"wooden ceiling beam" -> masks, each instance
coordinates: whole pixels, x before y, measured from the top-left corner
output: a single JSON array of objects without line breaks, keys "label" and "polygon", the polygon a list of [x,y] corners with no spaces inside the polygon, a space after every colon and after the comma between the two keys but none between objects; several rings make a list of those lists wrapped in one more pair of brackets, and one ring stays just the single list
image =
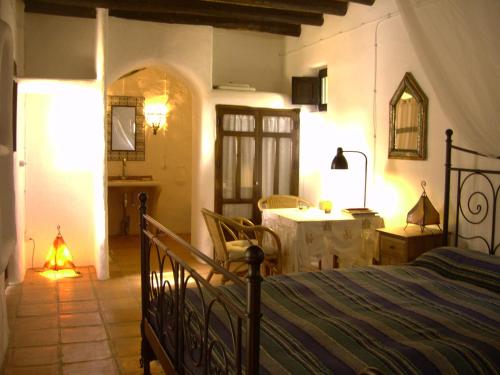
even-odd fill
[{"label": "wooden ceiling beam", "polygon": [[[209,2],[239,5],[250,7],[258,7],[272,9],[276,9],[294,11],[303,11],[344,16],[347,12],[348,6],[348,2],[353,0],[200,0],[205,2]],[[357,2],[366,2],[373,1],[375,0],[357,0]]]},{"label": "wooden ceiling beam", "polygon": [[343,1],[357,3],[359,4],[366,5],[370,6],[374,4],[375,0],[340,0]]},{"label": "wooden ceiling beam", "polygon": [[322,14],[300,11],[279,10],[273,9],[249,7],[238,5],[228,5],[217,3],[206,2],[197,0],[149,0],[145,1],[131,0],[26,0],[26,4],[35,3],[39,7],[43,4],[65,7],[69,6],[83,8],[106,8],[110,10],[133,12],[137,12],[142,14],[149,13],[176,14],[191,16],[230,18],[235,18],[235,21],[243,20],[252,21],[276,22],[286,24],[292,24],[299,25],[303,24],[310,25],[321,26],[324,22]]},{"label": "wooden ceiling beam", "polygon": [[164,13],[158,14],[146,12],[132,12],[117,10],[110,10],[108,15],[115,17],[137,20],[165,23],[177,24],[200,25],[212,26],[218,28],[231,29],[246,30],[298,37],[301,32],[301,25],[285,24],[265,22],[245,22],[237,20],[234,18],[210,17],[193,15],[173,14]]},{"label": "wooden ceiling beam", "polygon": [[75,6],[57,5],[53,4],[41,3],[37,1],[31,1],[27,0],[25,3],[25,12],[32,13],[75,17],[84,18],[96,18],[96,12],[95,8],[92,8]]}]

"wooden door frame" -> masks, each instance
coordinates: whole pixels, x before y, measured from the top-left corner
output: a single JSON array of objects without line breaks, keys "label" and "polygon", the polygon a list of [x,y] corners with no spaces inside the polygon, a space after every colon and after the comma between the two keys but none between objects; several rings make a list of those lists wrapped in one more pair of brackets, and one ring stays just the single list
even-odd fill
[{"label": "wooden door frame", "polygon": [[[216,118],[215,161],[214,165],[215,169],[214,210],[219,213],[222,213],[223,200],[222,197],[222,155],[223,147],[222,140],[223,136],[231,136],[242,137],[245,133],[255,138],[255,158],[253,180],[253,186],[252,209],[253,219],[260,220],[260,213],[257,206],[257,202],[260,198],[262,194],[261,186],[262,178],[262,139],[269,137],[279,140],[281,138],[289,138],[292,142],[292,163],[290,180],[290,194],[294,195],[298,195],[299,182],[299,151],[300,129],[300,109],[277,109],[245,106],[223,105],[216,105]],[[255,120],[255,132],[226,131],[222,131],[222,121],[224,115],[241,115],[254,116]],[[275,133],[263,132],[262,125],[262,119],[266,116],[275,116],[290,117],[293,121],[291,136],[290,133]],[[236,188],[239,193],[239,187],[240,179],[237,177]],[[278,187],[276,179],[274,184],[275,194]],[[275,172],[275,179],[279,178]]]}]

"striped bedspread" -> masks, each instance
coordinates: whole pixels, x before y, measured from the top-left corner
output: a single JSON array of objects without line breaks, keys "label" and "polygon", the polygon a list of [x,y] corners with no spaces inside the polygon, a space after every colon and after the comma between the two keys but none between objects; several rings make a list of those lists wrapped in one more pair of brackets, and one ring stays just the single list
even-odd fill
[{"label": "striped bedspread", "polygon": [[[266,279],[262,285],[261,360],[260,374],[358,374],[370,366],[385,374],[500,374],[500,258],[476,252],[441,247],[425,254],[407,266],[381,266],[276,276]],[[222,290],[236,300],[244,301],[244,295],[234,287],[226,286]],[[222,324],[213,324],[217,329],[211,332],[225,341],[228,337]]]}]

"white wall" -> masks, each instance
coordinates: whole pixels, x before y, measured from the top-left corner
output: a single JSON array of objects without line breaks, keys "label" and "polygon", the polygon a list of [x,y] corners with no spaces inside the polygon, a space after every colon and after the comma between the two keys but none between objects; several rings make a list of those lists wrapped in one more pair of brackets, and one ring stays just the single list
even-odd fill
[{"label": "white wall", "polygon": [[0,5],[0,90],[2,94],[0,98],[0,173],[2,180],[0,187],[0,311],[0,367],[1,369],[9,340],[9,332],[7,316],[5,289],[5,270],[8,264],[10,255],[15,251],[16,243],[16,236],[14,202],[14,181],[13,170],[14,158],[12,144],[12,95],[13,63],[16,46],[15,36],[16,24],[16,1],[7,1],[1,0]]},{"label": "white wall", "polygon": [[18,106],[23,113],[23,123],[17,126],[24,128],[26,133],[26,164],[25,168],[26,188],[26,240],[33,239],[37,247],[28,246],[26,250],[26,268],[42,267],[49,249],[57,233],[57,226],[60,225],[62,234],[77,266],[95,265],[97,251],[95,238],[99,235],[96,223],[102,213],[95,210],[99,207],[95,189],[99,181],[99,173],[103,168],[100,157],[101,153],[93,147],[102,147],[102,143],[96,141],[102,132],[101,128],[102,110],[100,104],[101,96],[94,82],[27,80],[21,80],[19,84]]},{"label": "white wall", "polygon": [[209,99],[208,94],[212,84],[212,29],[208,27],[163,24],[110,18],[109,23],[109,41],[108,82],[112,82],[124,74],[135,69],[150,66],[160,66],[185,84],[190,93],[192,102],[192,182],[191,205],[191,238],[194,245],[200,247],[209,241],[208,235],[202,231],[203,225],[200,213],[201,207],[214,200],[204,188],[204,184],[200,184],[200,179],[207,167],[203,159],[201,148],[205,128],[211,125],[205,121],[211,120],[211,109],[207,104]]},{"label": "white wall", "polygon": [[[337,208],[362,204],[363,166],[354,154],[346,155],[351,163],[358,163],[358,168],[353,164],[351,175],[347,177],[330,170],[330,164],[339,145],[345,149],[362,151],[368,155],[368,179],[367,206],[381,212],[389,226],[405,224],[407,213],[417,201],[421,193],[420,180],[427,180],[427,194],[438,210],[442,210],[443,200],[444,130],[452,125],[441,111],[436,97],[412,47],[396,6],[392,0],[377,0],[372,7],[351,4],[346,17],[326,16],[323,28],[303,27],[303,35],[300,39],[287,38],[285,64],[286,77],[304,74],[319,66],[328,66],[328,112],[321,114],[306,106],[301,116],[301,187],[305,196],[314,201],[332,197]],[[388,160],[389,101],[406,71],[412,72],[429,99],[428,136],[428,157],[426,161]],[[344,185],[346,180],[350,190],[339,191],[339,186]]]},{"label": "white wall", "polygon": [[283,64],[284,36],[265,33],[219,29],[215,28],[214,33],[213,62],[213,86],[229,83],[248,83],[258,91],[267,92],[283,92]]},{"label": "white wall", "polygon": [[37,78],[78,79],[90,79],[96,77],[95,68],[95,55],[96,23],[95,19],[87,19],[71,17],[54,16],[32,13],[25,13],[25,76]]}]

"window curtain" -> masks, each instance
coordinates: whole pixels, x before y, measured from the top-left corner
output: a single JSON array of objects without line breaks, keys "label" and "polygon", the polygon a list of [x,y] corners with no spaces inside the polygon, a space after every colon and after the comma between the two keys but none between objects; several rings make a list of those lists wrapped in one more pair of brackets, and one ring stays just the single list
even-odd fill
[{"label": "window curtain", "polygon": [[452,126],[461,139],[467,139],[472,147],[477,147],[483,152],[494,155],[499,154],[500,122],[500,53],[498,33],[498,21],[500,17],[500,0],[396,0],[399,10],[413,46],[437,96],[443,110],[451,120]]}]

